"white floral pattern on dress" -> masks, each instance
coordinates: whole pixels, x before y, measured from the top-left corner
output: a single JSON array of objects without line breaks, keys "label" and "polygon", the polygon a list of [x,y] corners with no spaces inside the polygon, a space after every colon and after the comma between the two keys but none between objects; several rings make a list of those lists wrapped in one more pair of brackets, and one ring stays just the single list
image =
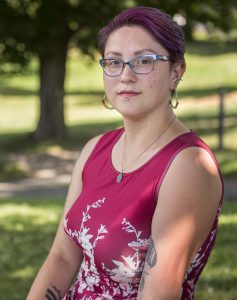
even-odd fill
[{"label": "white floral pattern on dress", "polygon": [[[64,219],[64,226],[65,230],[68,234],[71,239],[76,238],[79,244],[81,244],[85,256],[89,257],[89,262],[84,259],[81,265],[81,270],[83,270],[85,274],[84,281],[81,277],[81,273],[80,271],[77,278],[80,282],[78,289],[78,294],[82,294],[85,288],[88,291],[94,291],[94,286],[98,286],[100,281],[99,274],[96,267],[94,260],[94,249],[98,241],[104,238],[104,234],[108,232],[104,225],[101,224],[97,232],[97,236],[95,237],[91,234],[89,234],[90,228],[87,228],[84,223],[91,219],[89,212],[92,208],[96,209],[101,207],[105,200],[105,197],[87,206],[86,212],[82,212],[83,216],[81,226],[79,230],[80,231],[68,229],[67,222],[68,224],[68,219]],[[73,288],[71,293],[74,293]]]},{"label": "white floral pattern on dress", "polygon": [[122,256],[123,261],[112,260],[113,262],[117,267],[117,268],[111,270],[110,273],[112,279],[119,282],[124,282],[126,281],[131,282],[134,276],[142,272],[144,265],[145,254],[141,256],[140,250],[142,249],[146,249],[147,250],[149,242],[149,239],[142,239],[140,238],[142,231],[137,231],[134,226],[133,226],[124,218],[122,222],[122,225],[124,225],[122,229],[124,230],[128,233],[134,233],[136,238],[136,240],[129,243],[128,244],[129,247],[135,252],[133,256]]},{"label": "white floral pattern on dress", "polygon": [[216,229],[213,229],[210,233],[208,237],[208,242],[205,247],[204,249],[200,248],[194,257],[187,271],[185,276],[184,281],[186,284],[186,296],[185,300],[193,299],[194,295],[195,286],[197,277],[201,272],[201,271],[205,265],[205,258],[208,257],[208,253],[210,254],[211,251],[214,245],[214,240],[216,236]]},{"label": "white floral pattern on dress", "polygon": [[[96,237],[90,233],[90,228],[84,226],[86,222],[91,219],[90,210],[100,208],[106,200],[103,198],[87,206],[86,212],[82,212],[83,217],[79,231],[68,229],[68,219],[65,219],[64,224],[65,230],[71,239],[76,238],[77,242],[82,246],[84,254],[84,258],[82,263],[75,283],[70,291],[71,295],[80,294],[82,299],[92,300],[111,299],[115,296],[121,296],[127,299],[136,299],[139,284],[144,265],[145,258],[149,242],[149,238],[141,238],[142,232],[137,230],[131,223],[124,218],[121,223],[122,229],[126,232],[135,236],[134,240],[128,243],[128,247],[135,253],[133,255],[121,256],[121,260],[112,259],[112,263],[116,266],[112,269],[107,268],[103,262],[100,264],[105,273],[99,273],[95,261],[94,255],[97,244],[108,232],[105,225],[100,224],[98,228]],[[100,288],[101,294],[99,295],[95,293],[95,288]],[[90,292],[94,297],[84,294]]]}]

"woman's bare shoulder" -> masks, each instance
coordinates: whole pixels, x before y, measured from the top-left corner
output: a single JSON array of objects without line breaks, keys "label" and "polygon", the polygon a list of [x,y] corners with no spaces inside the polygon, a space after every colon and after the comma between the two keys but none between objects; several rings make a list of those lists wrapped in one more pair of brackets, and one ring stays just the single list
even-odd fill
[{"label": "woman's bare shoulder", "polygon": [[79,157],[76,163],[76,165],[79,164],[79,165],[82,164],[83,166],[91,154],[96,145],[100,139],[103,135],[102,134],[97,136],[96,136],[91,139],[87,142],[83,148]]},{"label": "woman's bare shoulder", "polygon": [[188,147],[180,152],[176,157],[171,165],[171,172],[174,172],[176,176],[182,175],[182,177],[189,176],[200,177],[207,180],[218,180],[220,176],[218,168],[213,158],[208,151],[200,147]]}]

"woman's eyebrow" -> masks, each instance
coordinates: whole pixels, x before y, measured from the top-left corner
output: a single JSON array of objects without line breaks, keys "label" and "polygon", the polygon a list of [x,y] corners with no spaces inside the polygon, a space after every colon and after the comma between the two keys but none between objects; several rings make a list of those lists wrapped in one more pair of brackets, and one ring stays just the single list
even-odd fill
[{"label": "woman's eyebrow", "polygon": [[108,51],[110,52],[106,53],[106,56],[111,55],[121,56],[123,55],[119,52],[115,51]]},{"label": "woman's eyebrow", "polygon": [[[138,55],[143,54],[148,52],[155,53],[156,53],[156,51],[152,49],[146,48],[142,49],[141,49],[134,52],[134,55]],[[108,51],[110,52],[106,53],[106,56],[111,55],[122,56],[122,53],[117,51]]]},{"label": "woman's eyebrow", "polygon": [[146,49],[142,49],[134,52],[135,55],[143,54],[148,52],[155,53],[156,53],[156,51],[152,49],[144,48]]}]

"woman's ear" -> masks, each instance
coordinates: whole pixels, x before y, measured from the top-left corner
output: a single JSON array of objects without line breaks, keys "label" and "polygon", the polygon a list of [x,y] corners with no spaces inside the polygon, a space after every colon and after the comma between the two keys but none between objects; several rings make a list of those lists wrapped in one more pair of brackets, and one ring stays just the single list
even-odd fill
[{"label": "woman's ear", "polygon": [[172,65],[171,72],[171,77],[170,88],[172,91],[176,90],[177,86],[182,79],[182,77],[186,69],[186,65],[185,60],[184,60],[177,62]]}]

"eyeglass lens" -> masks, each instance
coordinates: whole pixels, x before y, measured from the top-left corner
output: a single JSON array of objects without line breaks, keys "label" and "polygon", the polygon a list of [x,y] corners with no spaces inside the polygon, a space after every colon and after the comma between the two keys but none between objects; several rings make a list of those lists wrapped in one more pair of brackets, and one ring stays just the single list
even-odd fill
[{"label": "eyeglass lens", "polygon": [[119,59],[104,59],[102,63],[102,66],[106,74],[112,76],[116,76],[121,74],[125,64],[128,64],[130,67],[135,73],[142,74],[148,73],[152,71],[154,64],[155,60],[153,56],[141,56],[136,58],[135,58],[129,62],[126,62],[126,63]]}]

